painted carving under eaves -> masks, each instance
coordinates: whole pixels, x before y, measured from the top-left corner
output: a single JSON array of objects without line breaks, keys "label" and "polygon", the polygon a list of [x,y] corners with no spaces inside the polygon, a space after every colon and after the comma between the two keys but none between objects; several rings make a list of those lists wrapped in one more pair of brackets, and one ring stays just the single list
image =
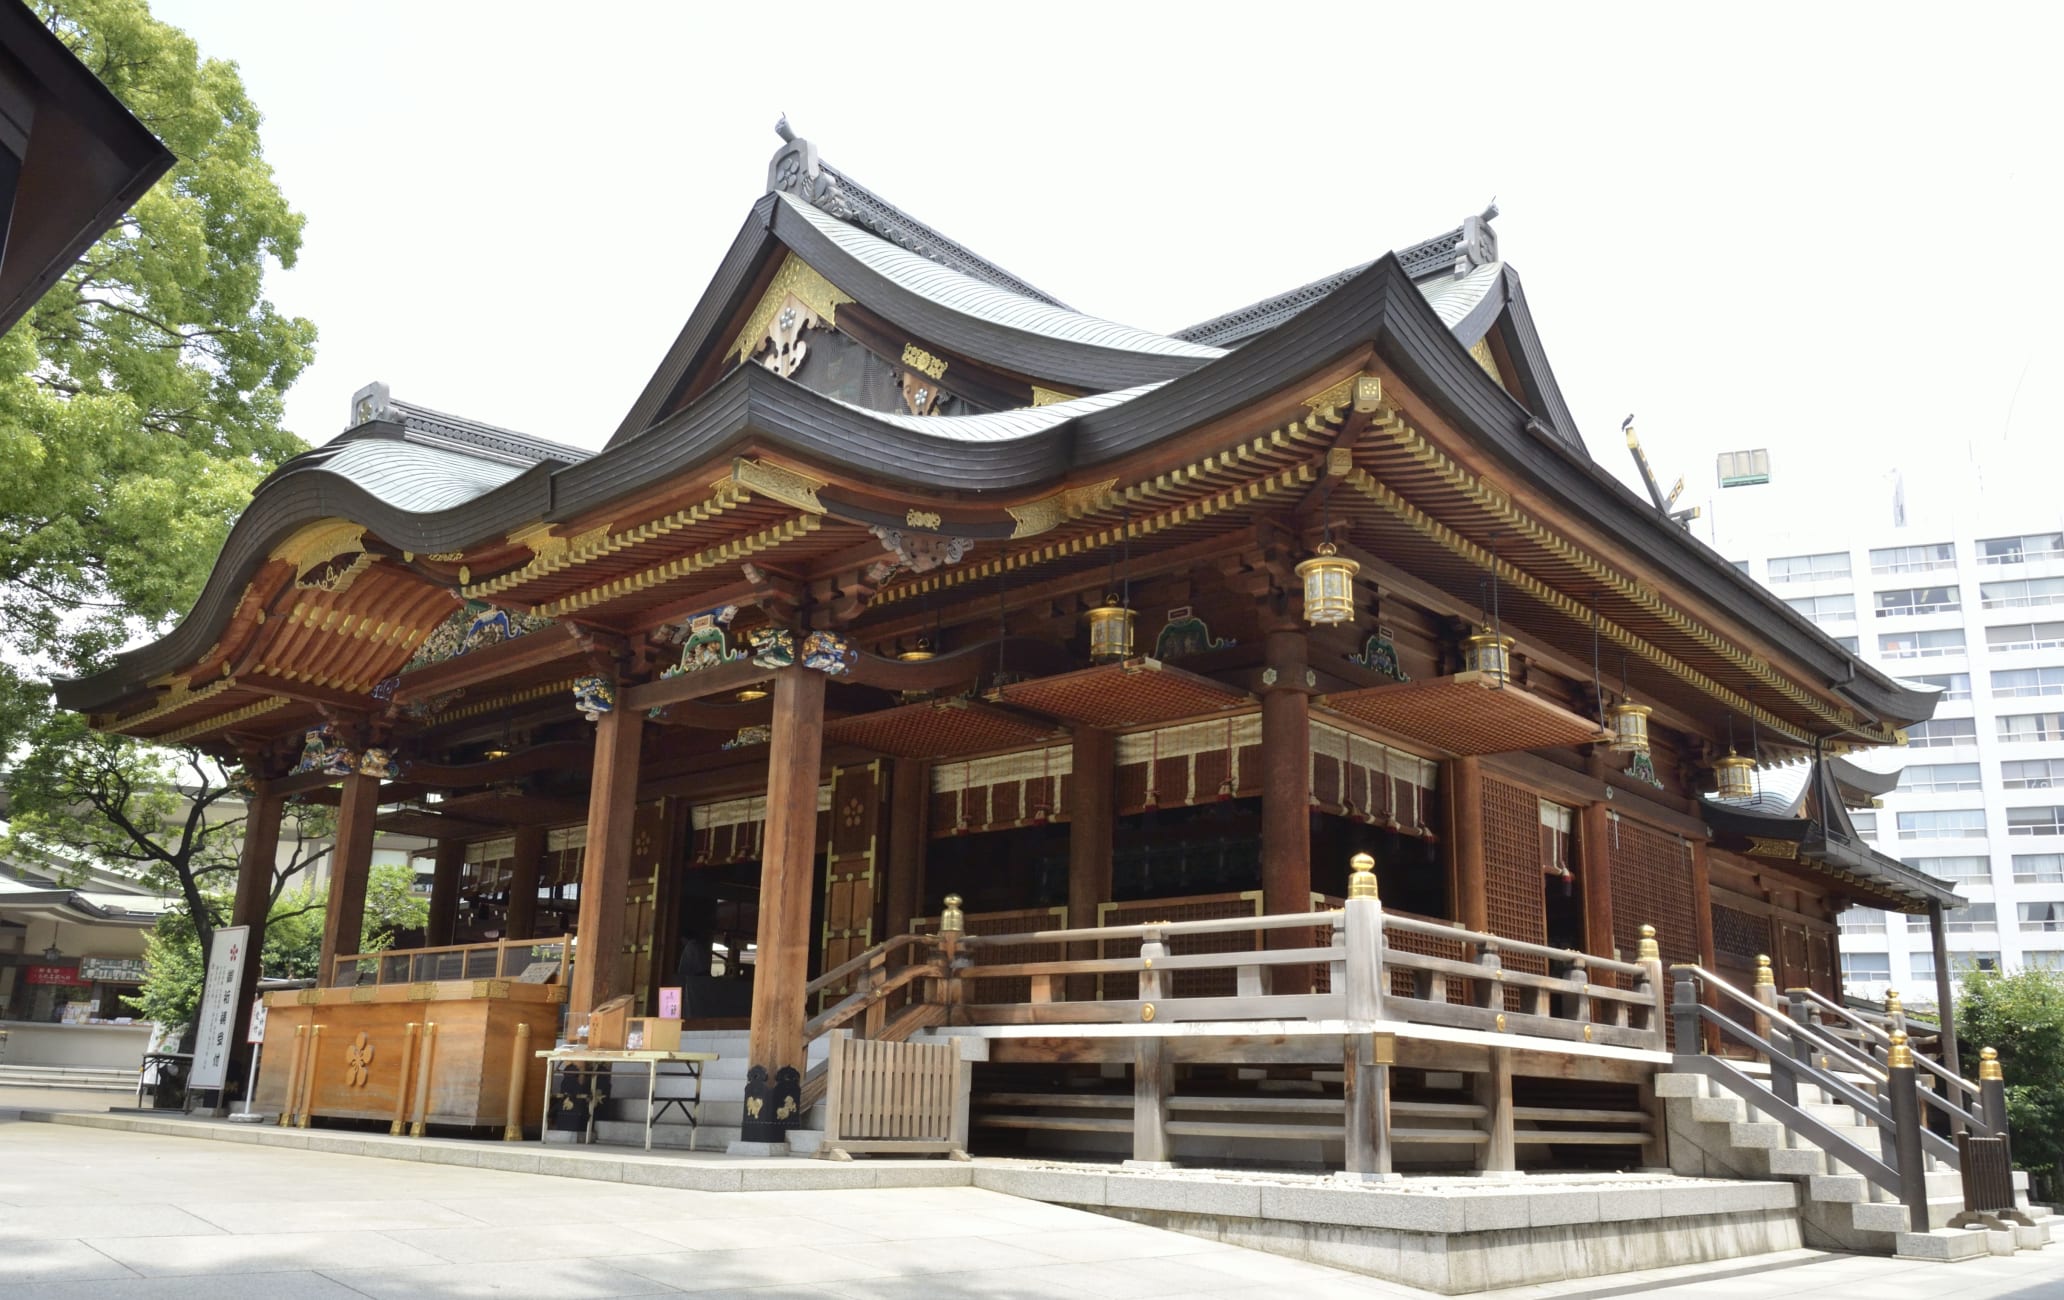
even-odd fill
[{"label": "painted carving under eaves", "polygon": [[1158,660],[1169,661],[1223,648],[1235,644],[1234,639],[1213,637],[1205,621],[1195,615],[1189,605],[1169,609],[1166,624],[1157,637],[1153,657]]},{"label": "painted carving under eaves", "polygon": [[728,627],[738,613],[738,605],[726,605],[697,613],[684,623],[670,626],[666,638],[681,646],[681,655],[677,664],[663,670],[662,677],[672,677],[716,667],[746,657],[745,650],[733,650],[728,639]]},{"label": "painted carving under eaves", "polygon": [[467,600],[463,606],[434,628],[405,667],[404,671],[455,658],[554,626],[554,619],[541,615],[510,611],[481,600]]},{"label": "painted carving under eaves", "polygon": [[1409,675],[1402,667],[1389,628],[1380,627],[1369,637],[1360,653],[1345,656],[1349,661],[1401,682],[1410,681]]}]

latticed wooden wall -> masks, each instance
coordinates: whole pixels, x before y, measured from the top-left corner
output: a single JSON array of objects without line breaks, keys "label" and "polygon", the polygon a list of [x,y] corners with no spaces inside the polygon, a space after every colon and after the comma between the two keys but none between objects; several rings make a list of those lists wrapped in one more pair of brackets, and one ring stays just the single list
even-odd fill
[{"label": "latticed wooden wall", "polygon": [[1773,946],[1768,918],[1717,903],[1712,908],[1716,955],[1719,959],[1744,968],[1753,967],[1756,956],[1771,954]]},{"label": "latticed wooden wall", "polygon": [[936,763],[932,770],[928,825],[932,839],[1067,819],[1073,801],[1072,749],[1063,745],[1038,747],[985,758]]},{"label": "latticed wooden wall", "polygon": [[[1457,961],[1473,961],[1476,957],[1473,946],[1460,940],[1452,940],[1395,929],[1385,928],[1384,946],[1406,952]],[[1402,997],[1419,996],[1416,988],[1420,972],[1398,969],[1389,972],[1390,993]],[[1458,977],[1439,975],[1426,978],[1444,980],[1444,999],[1452,1003],[1465,1004],[1469,1002],[1469,981]],[[1445,924],[1451,923],[1441,918],[1419,917],[1413,914],[1386,908],[1386,916],[1403,916]]]},{"label": "latticed wooden wall", "polygon": [[[1487,777],[1482,781],[1482,808],[1487,924],[1491,934],[1539,944],[1547,940],[1541,849],[1539,797],[1531,790]],[[1547,962],[1542,957],[1507,953],[1501,959],[1505,968],[1547,974]],[[1519,1010],[1519,989],[1507,990],[1508,1009]]]},{"label": "latticed wooden wall", "polygon": [[[1100,904],[1099,926],[1123,926],[1256,916],[1261,914],[1262,896],[1258,890],[1239,893],[1204,895]],[[1171,955],[1254,951],[1261,947],[1261,932],[1243,930],[1220,933],[1174,936],[1166,942]],[[1238,991],[1235,971],[1225,970],[1175,971],[1163,986],[1171,997],[1232,997]],[[1116,999],[1136,997],[1134,976],[1105,976],[1103,996]],[[1137,956],[1139,940],[1127,938],[1100,943],[1100,956],[1107,958]]]},{"label": "latticed wooden wall", "polygon": [[[1665,974],[1672,963],[1696,963],[1702,960],[1698,931],[1690,844],[1684,838],[1637,823],[1616,814],[1609,816],[1607,830],[1616,944],[1625,960],[1637,958],[1642,924],[1654,925]],[[1674,1037],[1674,1024],[1666,1029]]]}]

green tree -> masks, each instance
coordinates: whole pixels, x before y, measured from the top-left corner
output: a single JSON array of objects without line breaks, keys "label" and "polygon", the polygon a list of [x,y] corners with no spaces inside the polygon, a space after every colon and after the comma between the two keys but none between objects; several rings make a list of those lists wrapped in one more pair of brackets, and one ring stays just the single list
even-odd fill
[{"label": "green tree", "polygon": [[2064,972],[2026,968],[2010,974],[1976,969],[1965,975],[1958,1003],[1958,1037],[1968,1047],[1961,1055],[1973,1061],[1979,1046],[1996,1047],[2005,1082],[2014,1159],[2050,1196],[2064,1190]]},{"label": "green tree", "polygon": [[307,320],[282,315],[263,295],[267,265],[293,266],[305,219],[288,206],[259,147],[259,118],[232,63],[202,58],[189,37],[152,17],[143,0],[34,0],[46,25],[178,156],[175,165],[0,342],[0,652],[28,670],[0,669],[0,755],[29,739],[46,697],[38,675],[92,671],[135,636],[157,632],[192,604],[230,526],[260,478],[304,445],[281,426],[282,395],[312,358],[316,330]]},{"label": "green tree", "polygon": [[[190,1024],[199,1007],[205,975],[204,948],[185,912],[171,912],[162,917],[146,940],[147,975],[137,1007],[143,1016],[167,1026]],[[326,907],[309,888],[298,887],[274,897],[259,961],[263,978],[304,979],[317,976]],[[399,933],[419,929],[427,923],[428,901],[413,893],[414,871],[406,865],[380,865],[370,869],[364,925],[358,951],[377,952],[390,947]],[[230,899],[226,893],[209,898],[210,908],[226,911]]]}]

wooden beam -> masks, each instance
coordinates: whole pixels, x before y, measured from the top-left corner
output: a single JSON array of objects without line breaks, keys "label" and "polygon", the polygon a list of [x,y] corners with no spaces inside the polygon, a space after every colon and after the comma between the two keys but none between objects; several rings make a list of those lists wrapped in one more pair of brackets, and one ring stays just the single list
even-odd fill
[{"label": "wooden beam", "polygon": [[425,931],[425,946],[434,947],[448,946],[454,943],[460,884],[467,848],[466,841],[459,839],[439,839],[435,851],[432,888]]},{"label": "wooden beam", "polygon": [[547,844],[546,829],[540,825],[527,825],[516,828],[512,853],[512,862],[505,922],[506,938],[527,939],[535,936],[536,914],[540,871]]},{"label": "wooden beam", "polygon": [[470,763],[409,763],[406,774],[409,786],[445,790],[482,787],[543,771],[579,770],[592,765],[593,744],[587,741],[563,741],[533,746],[514,752],[503,758]]},{"label": "wooden beam", "polygon": [[[1099,904],[1111,901],[1113,845],[1115,826],[1115,737],[1110,731],[1081,727],[1074,729],[1071,744],[1072,771],[1071,796],[1067,812],[1069,820],[1068,925],[1072,928],[1092,928],[1098,924]],[[1068,998],[1074,1002],[1096,997],[1094,975],[1070,976]],[[1069,959],[1090,961],[1098,955],[1093,940],[1070,945]]]},{"label": "wooden beam", "polygon": [[1474,757],[1462,757],[1443,763],[1442,781],[1447,790],[1450,821],[1448,837],[1452,911],[1464,928],[1483,933],[1488,932],[1487,891],[1482,802],[1482,774],[1480,761]]},{"label": "wooden beam", "polygon": [[568,1002],[570,1012],[585,1012],[627,989],[621,988],[620,961],[638,785],[639,754],[645,713],[620,704],[598,720],[586,831],[586,846],[580,885],[577,931],[579,945]]},{"label": "wooden beam", "polygon": [[[799,1079],[806,1067],[804,1036],[810,943],[810,912],[822,751],[825,674],[793,665],[774,674],[774,709],[768,759],[767,817],[762,848],[760,901],[749,1050],[749,1066],[763,1068],[769,1085],[779,1085],[783,1068],[793,1068]],[[794,1117],[763,1116],[747,1126],[746,1141],[775,1141]]]},{"label": "wooden beam", "polygon": [[493,682],[533,668],[583,655],[581,645],[563,629],[546,629],[400,674],[392,699],[393,707],[466,687]]},{"label": "wooden beam", "polygon": [[[1303,628],[1293,625],[1272,627],[1267,633],[1267,663],[1275,675],[1273,683],[1264,687],[1261,702],[1262,827],[1261,834],[1263,910],[1268,915],[1309,911],[1311,886],[1310,809],[1311,732],[1308,688],[1305,681],[1307,645]],[[1272,975],[1274,993],[1304,992],[1309,984],[1309,971],[1302,967],[1282,967]],[[1308,941],[1303,933],[1276,929],[1267,934],[1268,947],[1299,947]]]},{"label": "wooden beam", "polygon": [[750,659],[740,659],[714,667],[623,688],[620,693],[618,709],[643,714],[649,709],[720,696],[728,696],[747,686],[762,682],[774,675],[775,671],[755,665]]},{"label": "wooden beam", "polygon": [[325,988],[334,985],[336,959],[361,951],[364,905],[378,810],[379,780],[360,774],[329,780],[342,782],[335,844],[330,865],[330,885],[318,971],[318,985]]}]

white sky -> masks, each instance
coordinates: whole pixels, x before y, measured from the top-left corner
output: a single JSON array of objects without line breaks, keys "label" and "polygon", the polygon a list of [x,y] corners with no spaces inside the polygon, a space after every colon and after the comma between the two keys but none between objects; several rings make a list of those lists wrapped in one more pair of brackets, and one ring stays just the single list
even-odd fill
[{"label": "white sky", "polygon": [[763,187],[779,112],[848,176],[1080,310],[1153,329],[1174,329],[1443,231],[1496,195],[1503,255],[1520,270],[1563,390],[1598,461],[1632,481],[1617,425],[1632,411],[1663,483],[1685,473],[1689,500],[1711,496],[1714,451],[1768,445],[1793,509],[1881,512],[1889,467],[1906,464],[1910,493],[1935,462],[2012,452],[2016,482],[2058,498],[2059,262],[2047,243],[2064,209],[2051,59],[2064,23],[2059,6],[1728,5],[1724,6],[1063,4],[1021,6],[280,4],[277,0],[159,0],[155,12],[243,70],[282,188],[309,220],[300,266],[269,281],[275,302],[318,323],[320,357],[287,399],[291,427],[314,443],[341,430],[353,390],[380,378],[401,398],[576,444],[600,445],[664,353]]}]

